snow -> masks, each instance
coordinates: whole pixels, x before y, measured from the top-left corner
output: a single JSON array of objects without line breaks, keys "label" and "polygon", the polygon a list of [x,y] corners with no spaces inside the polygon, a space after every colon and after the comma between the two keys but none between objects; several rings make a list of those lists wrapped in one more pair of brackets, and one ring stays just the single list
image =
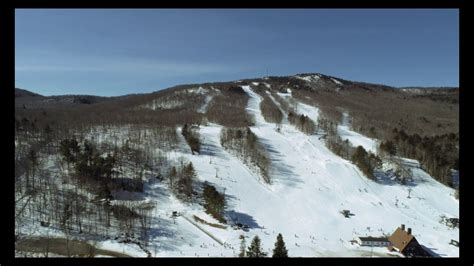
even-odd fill
[{"label": "snow", "polygon": [[[459,249],[449,244],[451,239],[459,241],[459,229],[451,229],[439,223],[440,216],[459,217],[459,202],[452,197],[454,190],[439,183],[422,170],[416,160],[401,159],[413,172],[414,184],[403,186],[387,178],[382,178],[377,182],[369,180],[352,163],[333,154],[316,135],[306,135],[284,120],[280,132],[275,131],[275,125],[264,121],[259,105],[262,98],[248,86],[241,87],[249,96],[247,112],[255,117],[255,124],[251,128],[267,151],[273,163],[270,174],[272,178],[271,184],[264,183],[259,175],[221,147],[219,138],[222,126],[214,124],[199,127],[202,143],[200,155],[192,155],[180,133],[180,146],[168,154],[170,160],[177,161],[182,158],[193,163],[200,182],[208,181],[227,196],[226,216],[248,225],[248,231],[233,229],[229,221],[224,230],[194,221],[193,214],[210,223],[219,223],[214,218],[207,214],[199,203],[184,203],[171,194],[166,185],[157,181],[151,181],[145,184],[144,201],[156,202],[150,234],[148,249],[154,257],[228,257],[237,256],[240,243],[239,236],[244,234],[248,246],[255,235],[261,237],[263,249],[271,255],[278,232],[282,234],[291,257],[339,257],[398,256],[384,248],[359,247],[348,242],[358,236],[379,236],[393,233],[400,223],[410,227],[419,242],[442,257],[459,257]],[[350,130],[347,114],[337,130],[343,139],[347,139],[354,145],[361,145],[374,152],[377,141]],[[122,244],[112,240],[100,241],[100,248],[142,257],[148,255],[135,244]],[[305,114],[316,121],[319,114],[318,108],[298,102],[298,112]],[[356,215],[347,219],[338,212],[347,208]],[[170,216],[174,210],[182,214],[174,220]],[[31,234],[45,234],[45,227]],[[125,198],[137,196],[116,192]],[[290,92],[277,94],[291,98]]]},{"label": "snow", "polygon": [[350,125],[348,119],[348,115],[347,113],[343,113],[343,121],[341,125],[338,125],[338,133],[342,140],[346,140],[347,139],[354,147],[361,146],[366,150],[376,154],[378,145],[378,141],[374,139],[369,138],[358,133],[350,129]]},{"label": "snow", "polygon": [[313,75],[302,76],[296,75],[295,77],[299,79],[303,80],[307,82],[317,82],[320,78],[321,77],[317,74]]},{"label": "snow", "polygon": [[118,252],[129,255],[133,257],[145,257],[148,255],[136,245],[132,245],[124,243],[119,243],[116,241],[111,240],[108,240],[104,241],[98,242],[99,248],[112,251]]},{"label": "snow", "polygon": [[[248,105],[249,112],[256,116],[257,123],[252,129],[261,139],[281,154],[272,154],[279,159],[279,164],[285,169],[274,172],[275,182],[269,189],[262,189],[262,193],[274,191],[265,202],[267,206],[278,206],[284,217],[280,217],[267,211],[252,210],[258,223],[270,229],[276,228],[291,239],[292,233],[307,235],[313,233],[322,235],[322,239],[326,238],[331,251],[349,249],[349,255],[354,250],[346,245],[338,242],[333,232],[337,232],[344,241],[354,238],[351,229],[362,234],[376,234],[378,228],[387,233],[392,233],[401,222],[412,228],[415,235],[423,245],[439,249],[438,253],[450,256],[457,256],[457,249],[441,241],[448,238],[458,239],[458,231],[444,229],[438,222],[439,215],[446,213],[452,216],[457,216],[458,204],[450,195],[451,189],[437,182],[413,164],[414,160],[405,160],[414,166],[413,172],[419,182],[412,189],[412,199],[402,199],[407,193],[407,187],[399,186],[389,186],[371,181],[364,177],[354,165],[332,154],[316,136],[307,136],[293,129],[288,125],[283,125],[282,134],[276,133],[272,126],[257,117],[261,115],[257,107],[261,97],[246,86],[242,88],[251,96]],[[337,211],[346,206],[357,215],[349,220],[342,217]],[[395,198],[399,199],[399,204],[403,201],[409,209],[401,209],[394,207]],[[293,252],[310,255],[309,248],[304,252],[303,244],[298,243],[301,248]],[[355,142],[360,141],[356,138],[365,136],[352,134],[350,139]],[[385,218],[374,222],[373,216]],[[315,230],[317,226],[325,230]],[[315,107],[313,113],[318,113]],[[372,228],[367,232],[367,226]],[[309,105],[304,109],[311,109]],[[370,145],[375,146],[373,140]],[[315,193],[317,187],[319,192]],[[355,133],[348,130],[346,132]],[[434,195],[433,190],[437,191]]]},{"label": "snow", "polygon": [[339,85],[341,85],[343,84],[339,81],[333,78],[330,78],[333,82]]},{"label": "snow", "polygon": [[208,91],[208,89],[204,88],[201,86],[197,87],[199,88],[191,88],[183,91],[175,92],[178,93],[183,93],[196,94],[200,94],[202,95],[207,93]]},{"label": "snow", "polygon": [[184,105],[184,102],[180,101],[165,99],[156,99],[158,100],[154,100],[150,103],[143,106],[145,108],[154,110],[161,109],[171,109],[178,108]]},{"label": "snow", "polygon": [[280,112],[281,110],[283,114],[284,113],[280,105],[280,104],[273,96],[269,91],[266,91],[266,93],[273,102],[280,110]]},{"label": "snow", "polygon": [[209,104],[211,101],[213,97],[214,96],[208,95],[206,95],[204,104],[197,110],[197,112],[202,113],[206,113],[209,106]]},{"label": "snow", "polygon": [[[140,107],[154,110],[161,109],[172,109],[182,107],[185,103],[182,101],[172,99],[172,98],[165,97],[163,98],[156,99],[148,103],[143,105]],[[210,91],[214,92],[217,91],[213,88],[210,90],[201,86],[197,88],[192,88],[180,91],[174,92],[176,94],[187,94],[206,95],[205,102],[203,106],[197,112],[205,112],[207,105],[211,99],[206,97],[210,97]]]},{"label": "snow", "polygon": [[400,90],[406,93],[417,94],[421,94],[426,93],[427,90],[425,90],[417,88],[404,88],[400,89]]},{"label": "snow", "polygon": [[278,95],[284,98],[288,98],[292,96],[291,91],[292,90],[288,91],[288,89],[286,93],[278,92],[277,91],[277,95]]},{"label": "snow", "polygon": [[309,105],[299,102],[298,101],[296,111],[300,114],[306,115],[307,116],[315,122],[317,122],[319,117],[319,109]]}]

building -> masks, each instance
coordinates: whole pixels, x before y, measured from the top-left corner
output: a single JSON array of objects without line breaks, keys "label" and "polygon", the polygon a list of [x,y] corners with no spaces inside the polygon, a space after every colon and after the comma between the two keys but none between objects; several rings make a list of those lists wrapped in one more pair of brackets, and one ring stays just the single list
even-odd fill
[{"label": "building", "polygon": [[413,235],[410,227],[405,232],[405,226],[403,223],[400,228],[399,226],[395,231],[389,238],[390,244],[387,248],[392,251],[394,250],[399,252],[406,257],[431,257],[429,253],[421,246]]},{"label": "building", "polygon": [[368,246],[383,247],[387,247],[390,245],[390,241],[385,237],[374,237],[369,236],[365,237],[358,237],[356,238],[356,242],[361,246]]}]

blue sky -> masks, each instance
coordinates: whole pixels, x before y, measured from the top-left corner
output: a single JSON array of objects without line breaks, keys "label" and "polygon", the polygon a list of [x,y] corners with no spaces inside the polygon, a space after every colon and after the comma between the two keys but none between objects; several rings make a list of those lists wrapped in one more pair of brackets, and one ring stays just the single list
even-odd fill
[{"label": "blue sky", "polygon": [[15,86],[46,95],[71,94],[89,94],[107,96],[151,92],[179,84],[234,80],[271,75],[289,75],[300,73],[317,72],[351,80],[379,83],[395,86],[458,86],[459,66],[459,12],[455,9],[368,9],[186,9],[182,10],[168,9],[73,9],[69,10],[55,9],[17,9],[15,19]]}]

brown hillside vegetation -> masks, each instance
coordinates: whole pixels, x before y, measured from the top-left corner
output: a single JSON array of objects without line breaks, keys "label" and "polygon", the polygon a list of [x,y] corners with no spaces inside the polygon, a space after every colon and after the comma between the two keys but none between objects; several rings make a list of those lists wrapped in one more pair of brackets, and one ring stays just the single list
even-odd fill
[{"label": "brown hillside vegetation", "polygon": [[206,115],[209,121],[225,126],[243,127],[252,125],[253,123],[251,117],[247,113],[245,109],[248,101],[248,96],[241,87],[233,85],[226,86],[214,86],[222,92],[213,98],[209,105]]}]

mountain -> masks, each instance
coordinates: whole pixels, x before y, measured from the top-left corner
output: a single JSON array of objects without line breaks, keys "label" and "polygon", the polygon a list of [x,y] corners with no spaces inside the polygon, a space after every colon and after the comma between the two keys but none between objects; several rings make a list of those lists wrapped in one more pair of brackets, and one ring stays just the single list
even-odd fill
[{"label": "mountain", "polygon": [[17,88],[15,88],[15,98],[26,97],[45,97],[41,95],[31,92],[30,91]]},{"label": "mountain", "polygon": [[45,96],[28,91],[23,89],[15,88],[15,102],[17,107],[26,108],[31,108],[35,109],[42,108],[65,107],[70,106],[68,107],[79,105],[88,104],[92,104],[113,99],[112,97],[106,97],[87,95],[71,95],[49,96]]},{"label": "mountain", "polygon": [[[23,108],[17,104],[15,143],[16,256],[33,255],[48,244],[73,239],[86,247],[95,246],[95,256],[180,257],[237,257],[243,236],[248,247],[254,236],[259,236],[264,251],[271,255],[277,235],[282,234],[290,257],[400,257],[407,256],[383,247],[360,246],[354,241],[359,237],[388,237],[403,224],[426,252],[437,257],[459,257],[459,250],[453,243],[459,240],[459,202],[452,175],[457,175],[459,156],[459,109],[456,89],[448,89],[445,94],[430,89],[430,98],[389,86],[352,81],[316,73],[281,77],[265,77],[226,82],[180,85],[153,93],[111,98],[87,104],[50,105],[46,112],[41,108]],[[50,256],[67,255],[68,250],[49,245]],[[72,249],[75,255],[88,255]]]}]

